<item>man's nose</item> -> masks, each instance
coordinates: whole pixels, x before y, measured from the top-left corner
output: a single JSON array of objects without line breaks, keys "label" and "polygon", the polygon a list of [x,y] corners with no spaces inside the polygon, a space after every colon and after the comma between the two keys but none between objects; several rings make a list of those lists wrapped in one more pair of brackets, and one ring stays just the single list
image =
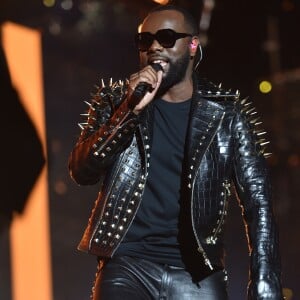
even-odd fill
[{"label": "man's nose", "polygon": [[151,45],[148,50],[151,51],[162,50],[163,48],[163,46],[155,39],[154,39]]}]

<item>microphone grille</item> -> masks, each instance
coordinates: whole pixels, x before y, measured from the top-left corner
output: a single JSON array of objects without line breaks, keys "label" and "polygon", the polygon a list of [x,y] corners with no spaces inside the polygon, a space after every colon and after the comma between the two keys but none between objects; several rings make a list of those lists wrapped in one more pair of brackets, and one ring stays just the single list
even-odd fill
[{"label": "microphone grille", "polygon": [[161,71],[159,70],[163,71],[163,70],[162,66],[158,63],[152,63],[151,66],[156,72]]}]

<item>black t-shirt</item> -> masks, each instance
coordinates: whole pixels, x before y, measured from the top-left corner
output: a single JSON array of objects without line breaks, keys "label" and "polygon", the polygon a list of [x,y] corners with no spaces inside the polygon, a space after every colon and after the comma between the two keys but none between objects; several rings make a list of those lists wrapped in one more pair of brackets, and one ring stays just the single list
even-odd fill
[{"label": "black t-shirt", "polygon": [[153,136],[149,172],[141,204],[139,208],[136,216],[123,241],[117,250],[115,255],[126,255],[144,258],[155,262],[168,264],[178,266],[183,266],[178,240],[178,225],[182,163],[184,153],[184,149],[190,106],[190,100],[177,103],[168,102],[161,99],[156,99],[153,104],[154,106],[154,121]]}]

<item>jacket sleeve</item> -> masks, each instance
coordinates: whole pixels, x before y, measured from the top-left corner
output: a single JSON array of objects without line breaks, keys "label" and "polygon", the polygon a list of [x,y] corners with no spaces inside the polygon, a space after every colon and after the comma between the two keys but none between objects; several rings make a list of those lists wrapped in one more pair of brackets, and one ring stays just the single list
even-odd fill
[{"label": "jacket sleeve", "polygon": [[123,150],[128,146],[133,137],[134,132],[138,123],[138,118],[129,108],[126,99],[126,86],[122,83],[118,82],[105,87],[98,88],[97,92],[92,96],[91,103],[86,102],[89,106],[87,113],[82,115],[86,117],[86,122],[78,124],[82,130],[78,140],[70,155],[68,164],[70,174],[74,181],[81,185],[87,185],[96,183],[104,176],[106,171],[118,157]]},{"label": "jacket sleeve", "polygon": [[264,132],[256,128],[258,124],[254,108],[250,108],[247,99],[239,100],[235,103],[235,116],[232,124],[234,133],[235,157],[235,185],[242,209],[246,228],[250,257],[250,268],[248,290],[248,300],[261,300],[268,299],[277,300],[282,299],[281,276],[281,271],[277,228],[274,217],[271,198],[272,189],[265,156],[269,156],[265,151],[265,146],[268,142],[263,138]]}]

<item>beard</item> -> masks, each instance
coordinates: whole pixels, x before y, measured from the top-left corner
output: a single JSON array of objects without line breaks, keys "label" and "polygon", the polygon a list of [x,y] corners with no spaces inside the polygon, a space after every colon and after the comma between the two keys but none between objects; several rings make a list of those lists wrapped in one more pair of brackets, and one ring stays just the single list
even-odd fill
[{"label": "beard", "polygon": [[183,80],[186,74],[187,69],[189,64],[190,56],[189,51],[186,51],[178,60],[174,61],[169,60],[169,69],[165,77],[163,77],[161,84],[157,92],[157,96],[159,97],[166,93],[169,89]]}]

